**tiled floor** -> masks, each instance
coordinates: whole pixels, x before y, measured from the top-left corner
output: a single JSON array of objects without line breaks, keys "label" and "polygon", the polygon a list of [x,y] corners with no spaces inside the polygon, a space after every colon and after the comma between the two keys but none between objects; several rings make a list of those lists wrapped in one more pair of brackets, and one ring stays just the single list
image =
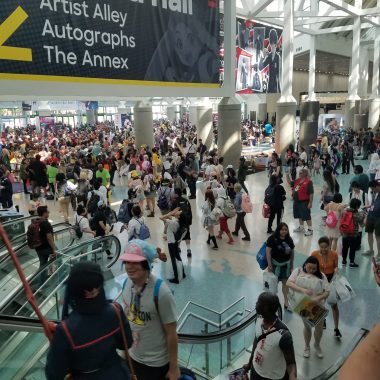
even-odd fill
[{"label": "tiled floor", "polygon": [[[268,182],[266,173],[262,172],[248,177],[247,183],[254,206],[254,212],[246,217],[247,226],[251,234],[251,242],[241,241],[241,236],[232,247],[224,241],[218,241],[219,251],[210,250],[206,243],[207,232],[202,228],[200,206],[203,199],[199,191],[196,200],[191,201],[194,216],[191,230],[193,259],[187,259],[185,245],[182,246],[183,258],[187,278],[178,285],[169,285],[173,290],[179,313],[189,300],[219,311],[223,309],[241,297],[245,297],[247,308],[253,309],[257,298],[262,290],[262,273],[256,262],[255,256],[267,236],[266,232],[267,222],[261,215],[263,194]],[[338,345],[331,337],[333,333],[331,314],[327,318],[327,329],[321,345],[329,354],[327,358],[318,362],[317,368],[326,368],[331,362],[331,352],[338,355],[339,347],[343,348],[359,328],[369,328],[380,319],[379,295],[380,289],[374,284],[371,267],[371,259],[358,253],[357,261],[360,265],[359,269],[341,268],[341,272],[345,275],[353,286],[357,295],[355,299],[340,306],[342,339]],[[314,235],[309,238],[299,234],[292,234],[296,247],[296,265],[300,265],[316,246],[318,238],[323,235],[321,220],[322,212],[319,208],[319,195],[321,188],[321,177],[314,178],[316,194],[312,212]],[[294,336],[297,358],[300,362],[299,366],[308,374],[312,365],[303,362],[301,357],[303,349],[302,322],[296,315],[287,313],[284,319],[289,325]],[[146,218],[152,234],[151,241],[166,250],[166,243],[162,239],[163,224],[156,218]],[[126,179],[115,179],[117,186],[113,189],[112,206],[117,210],[122,199],[126,197]],[[292,203],[288,185],[284,185],[288,193],[283,220],[289,224],[291,232],[296,225],[292,217]],[[51,201],[46,201],[52,211],[51,219],[56,222],[63,220],[58,211],[58,205]],[[338,178],[344,198],[346,197],[350,175],[340,175]],[[167,264],[157,263],[153,271],[166,279]],[[27,203],[23,194],[14,195],[15,203],[20,205],[20,209],[25,212]],[[367,237],[363,236],[362,252],[368,248]],[[115,275],[120,274],[120,266],[116,264]],[[309,361],[317,361],[315,357]],[[234,221],[230,221],[231,228]],[[307,374],[305,378],[311,378]]]}]

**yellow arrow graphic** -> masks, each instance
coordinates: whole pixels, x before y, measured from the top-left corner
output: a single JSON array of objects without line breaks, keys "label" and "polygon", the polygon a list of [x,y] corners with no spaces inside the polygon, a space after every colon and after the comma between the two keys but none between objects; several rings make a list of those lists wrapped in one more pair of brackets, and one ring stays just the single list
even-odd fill
[{"label": "yellow arrow graphic", "polygon": [[3,45],[14,33],[25,21],[28,17],[27,13],[19,6],[18,6],[14,12],[0,25],[0,59],[8,60],[27,61],[32,61],[32,49],[26,48],[13,47],[3,46]]}]

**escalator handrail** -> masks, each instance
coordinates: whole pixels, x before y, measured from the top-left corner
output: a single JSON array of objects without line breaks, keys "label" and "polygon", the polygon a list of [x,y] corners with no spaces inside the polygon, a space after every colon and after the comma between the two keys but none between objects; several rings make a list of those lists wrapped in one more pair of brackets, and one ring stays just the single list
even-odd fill
[{"label": "escalator handrail", "polygon": [[18,218],[11,219],[6,221],[2,223],[3,227],[14,224],[15,222],[26,221],[30,219],[36,218],[36,216],[34,216],[28,215],[30,216],[25,216]]},{"label": "escalator handrail", "polygon": [[[111,268],[117,261],[120,256],[121,252],[121,247],[120,240],[116,236],[112,235],[108,235],[93,239],[84,241],[61,250],[57,251],[57,255],[58,254],[66,252],[70,250],[74,250],[83,246],[95,244],[104,240],[113,240],[117,246],[116,253],[115,257],[107,264],[106,268]],[[25,290],[21,287],[16,293],[12,295],[12,299],[8,300],[0,306],[2,311],[7,308],[14,298],[18,297],[19,294]],[[28,279],[30,284],[42,271],[38,271],[32,275]],[[49,266],[54,266],[56,261],[52,261],[47,263],[43,269],[44,271],[48,270]],[[67,256],[65,253],[66,259],[63,263],[62,261],[61,267],[65,265],[72,258]],[[45,300],[46,301],[50,299],[48,296]],[[65,282],[67,277],[62,281]],[[25,301],[25,305],[26,303],[29,301]]]},{"label": "escalator handrail", "polygon": [[[190,334],[178,333],[178,337],[179,343],[188,344],[207,344],[217,342],[231,337],[242,331],[247,327],[256,322],[257,314],[255,311],[251,311],[239,322],[232,326],[219,331],[202,334]],[[43,327],[41,322],[37,318],[31,317],[11,316],[0,314],[0,329],[17,331],[38,332],[43,332]],[[55,324],[60,322],[53,320]]]},{"label": "escalator handrail", "polygon": [[[11,239],[10,240],[11,243],[13,243],[19,239],[25,238],[25,242],[20,244],[17,248],[17,249],[25,247],[27,243],[26,240],[27,236],[27,232],[24,233],[16,236],[15,236]],[[53,229],[53,234],[59,232],[61,232],[61,230],[57,231],[54,231],[54,228],[64,226],[68,228],[68,229],[73,226],[70,223],[66,222],[60,222],[52,225]],[[2,251],[5,253],[2,255],[0,255],[0,264],[2,263],[6,260],[10,258],[7,251]],[[18,220],[14,219],[16,220],[12,220],[13,223]]]}]

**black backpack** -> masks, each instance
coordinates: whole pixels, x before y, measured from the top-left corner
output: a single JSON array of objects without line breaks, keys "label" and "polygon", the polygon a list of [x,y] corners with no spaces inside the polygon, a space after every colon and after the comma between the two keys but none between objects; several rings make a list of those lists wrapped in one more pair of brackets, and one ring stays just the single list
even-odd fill
[{"label": "black backpack", "polygon": [[265,203],[270,206],[272,206],[274,202],[274,187],[270,186],[269,185],[265,191],[265,195],[264,202]]},{"label": "black backpack", "polygon": [[133,205],[131,201],[127,199],[123,200],[119,210],[118,213],[117,217],[118,221],[119,221],[126,224],[130,221],[131,217],[131,215],[130,210],[132,205]]},{"label": "black backpack", "polygon": [[182,215],[183,219],[186,224],[186,226],[190,226],[192,223],[192,213],[191,206],[188,200],[185,199],[178,202],[178,206],[182,211]]},{"label": "black backpack", "polygon": [[88,212],[92,214],[96,211],[98,207],[98,203],[100,200],[100,196],[93,191],[92,190],[90,199],[87,206],[87,208]]}]

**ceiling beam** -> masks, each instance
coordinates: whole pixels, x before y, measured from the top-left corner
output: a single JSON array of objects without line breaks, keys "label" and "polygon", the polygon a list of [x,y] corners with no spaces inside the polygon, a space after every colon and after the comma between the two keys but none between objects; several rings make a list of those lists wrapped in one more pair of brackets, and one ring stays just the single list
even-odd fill
[{"label": "ceiling beam", "polygon": [[273,0],[261,0],[256,4],[249,10],[249,15],[246,17],[254,17],[256,16],[262,11],[270,4],[271,4]]},{"label": "ceiling beam", "polygon": [[[284,25],[284,24],[283,20],[279,19],[270,20],[270,22],[267,20],[263,18],[259,17],[255,17],[254,20],[256,21],[260,21],[264,23],[268,23],[276,27],[283,29]],[[294,31],[310,35],[316,35],[316,31],[312,29],[304,28],[301,26],[295,26],[294,29]]]},{"label": "ceiling beam", "polygon": [[361,9],[359,9],[346,3],[345,1],[341,0],[320,0],[322,1],[327,4],[328,4],[336,9],[341,10],[347,13],[352,16],[360,16],[361,14]]},{"label": "ceiling beam", "polygon": [[[353,30],[353,25],[345,25],[347,26],[343,26],[328,28],[315,30],[315,34],[318,35],[328,34],[333,33],[337,33],[351,31]],[[361,29],[367,29],[372,27],[373,26],[369,23],[362,23],[361,25]]]},{"label": "ceiling beam", "polygon": [[360,12],[361,16],[380,16],[380,7],[376,7],[372,8],[362,8]]},{"label": "ceiling beam", "polygon": [[299,20],[295,19],[294,24],[296,26],[310,25],[327,22],[346,19],[352,18],[349,16],[339,16],[341,17],[333,16],[326,16],[324,17],[316,17],[318,18],[313,17],[305,19],[306,18],[297,19]]}]

